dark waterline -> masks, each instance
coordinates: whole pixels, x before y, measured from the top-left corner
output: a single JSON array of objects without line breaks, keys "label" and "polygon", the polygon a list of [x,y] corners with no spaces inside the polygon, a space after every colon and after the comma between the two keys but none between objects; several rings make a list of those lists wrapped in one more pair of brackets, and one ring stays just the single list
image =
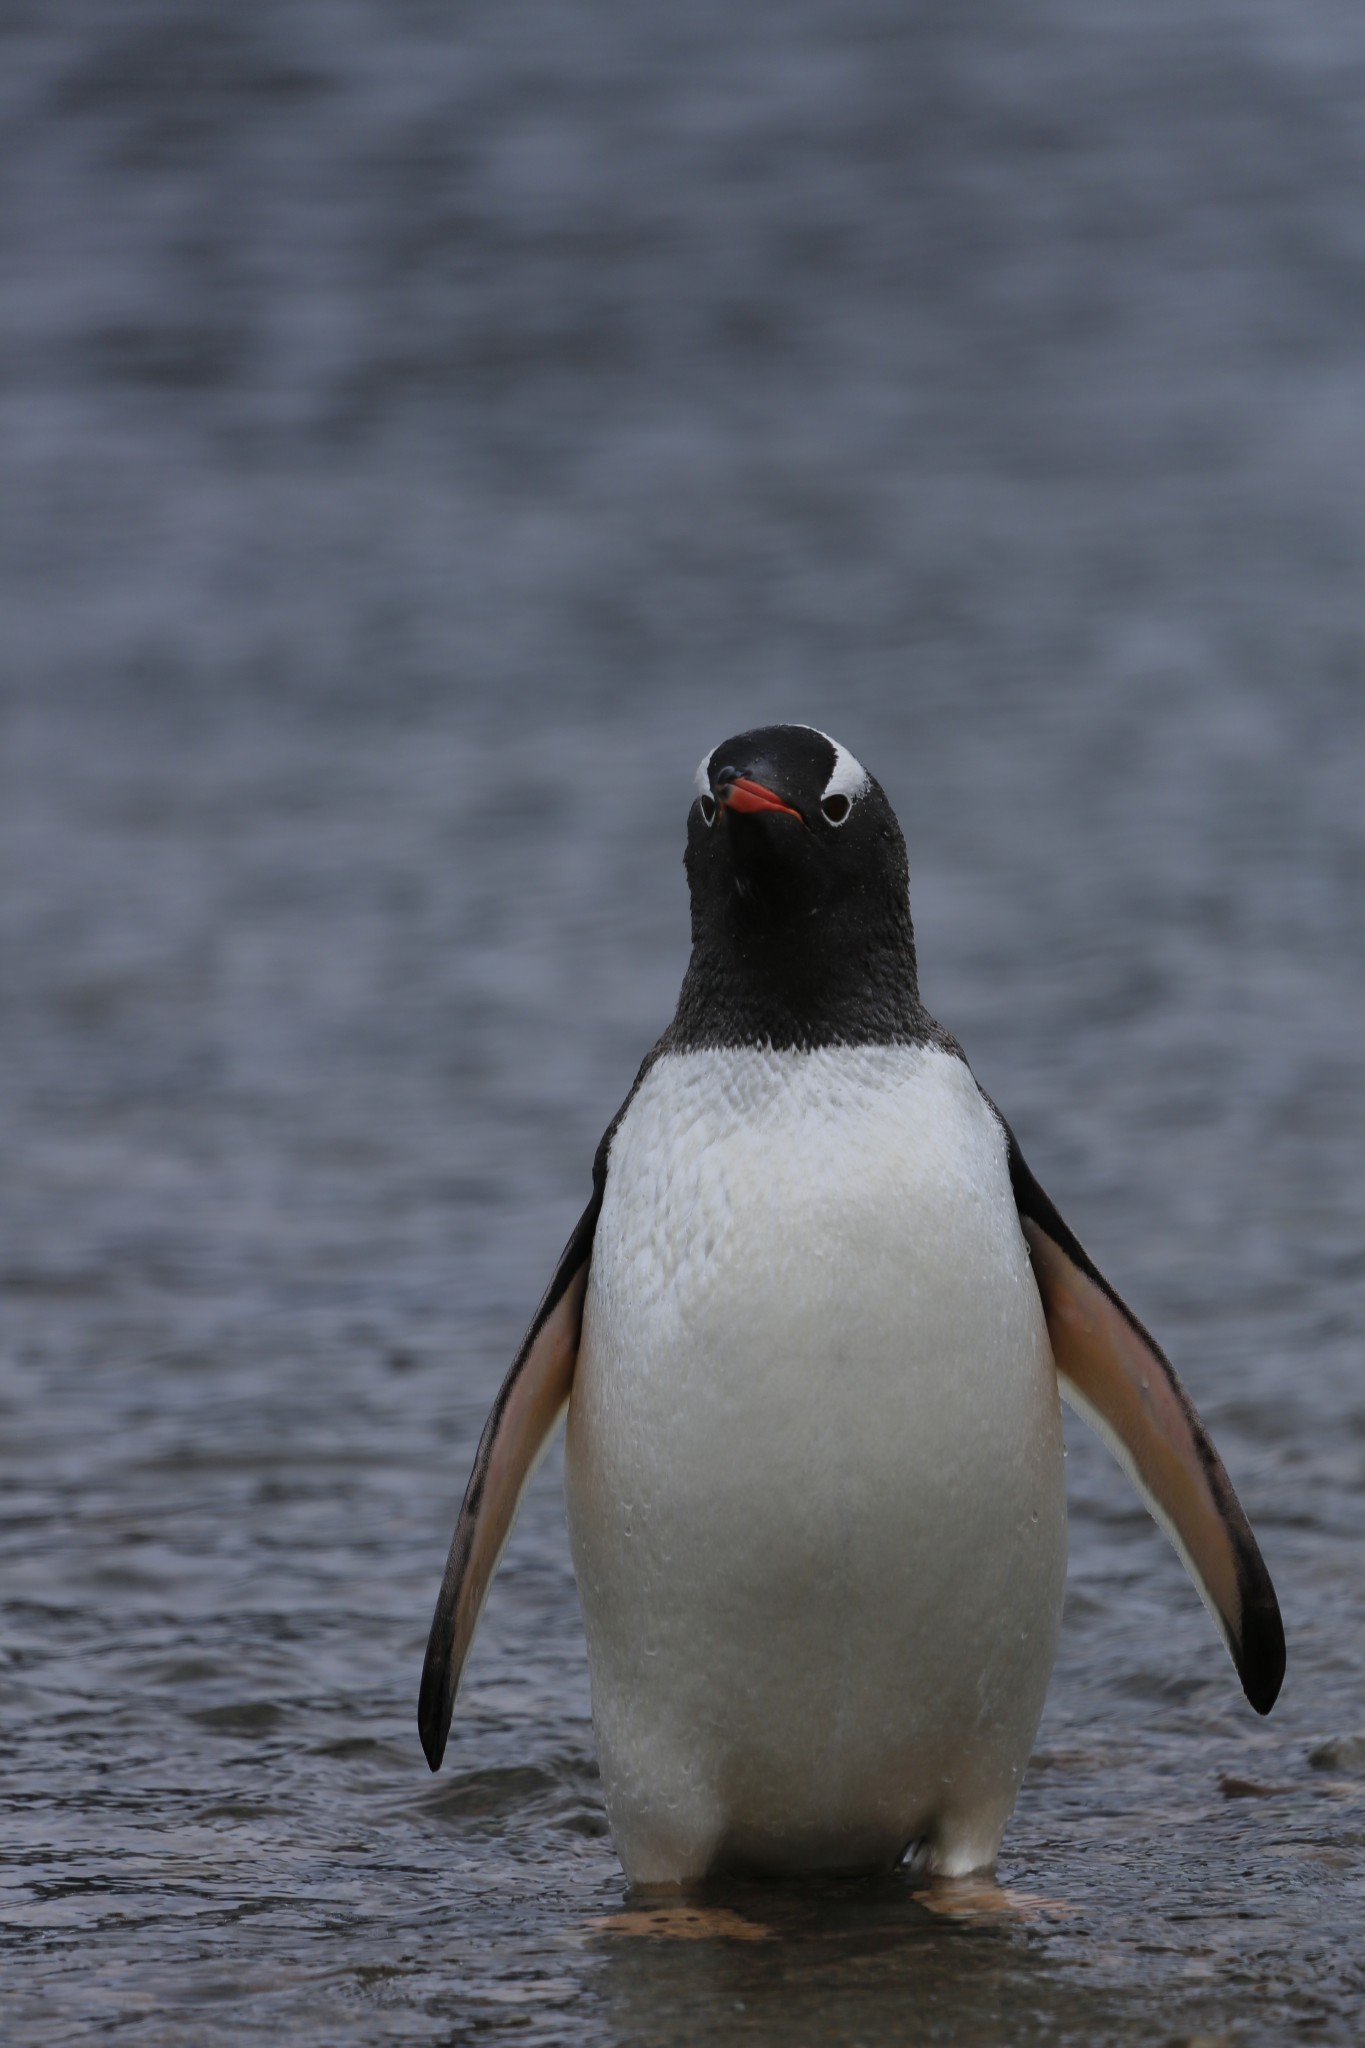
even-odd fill
[{"label": "dark waterline", "polygon": [[[435,2041],[1356,2041],[1365,2027],[1365,1505],[1365,1032],[1365,366],[1365,16],[1347,4],[918,9],[866,1],[721,9],[147,4],[74,0],[0,22],[0,618],[0,1475],[4,2033],[23,2042]],[[832,729],[877,771],[906,825],[925,999],[956,1032],[1069,1221],[1174,1355],[1214,1432],[1279,1583],[1291,1647],[1283,1702],[1257,1721],[1179,1567],[1099,1448],[1071,1432],[1071,1573],[1062,1654],[1000,1877],[1041,1904],[996,1922],[936,1918],[905,1882],[719,1894],[701,1939],[653,1939],[628,1922],[592,1757],[586,1674],[554,1459],[539,1476],[488,1607],[441,1777],[428,1777],[414,1728],[417,1675],[446,1540],[483,1414],[586,1189],[591,1149],[673,1001],[686,950],[681,838],[695,759],[726,731],[786,716]]]}]

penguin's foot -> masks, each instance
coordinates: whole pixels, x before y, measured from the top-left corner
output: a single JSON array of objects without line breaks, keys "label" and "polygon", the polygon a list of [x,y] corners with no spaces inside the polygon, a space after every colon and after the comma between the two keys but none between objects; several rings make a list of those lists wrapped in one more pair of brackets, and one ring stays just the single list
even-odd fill
[{"label": "penguin's foot", "polygon": [[1031,1922],[1043,1917],[1073,1917],[1080,1909],[1065,1901],[1002,1887],[989,1870],[965,1877],[929,1877],[923,1890],[916,1893],[919,1902],[930,1911],[943,1916],[981,1922],[1021,1921]]},{"label": "penguin's foot", "polygon": [[726,1907],[704,1905],[677,1891],[647,1901],[643,1900],[619,1912],[596,1917],[587,1923],[592,1932],[617,1936],[669,1940],[720,1940],[754,1942],[769,1939],[772,1930]]}]

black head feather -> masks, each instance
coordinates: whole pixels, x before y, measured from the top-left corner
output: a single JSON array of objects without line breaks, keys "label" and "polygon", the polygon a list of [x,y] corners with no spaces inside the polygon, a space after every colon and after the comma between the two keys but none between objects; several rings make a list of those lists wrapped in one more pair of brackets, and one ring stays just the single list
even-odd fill
[{"label": "black head feather", "polygon": [[685,863],[691,895],[693,951],[668,1042],[675,1048],[770,1043],[777,1048],[922,1041],[941,1037],[919,1000],[904,839],[890,804],[876,779],[824,734],[806,726],[772,726],[736,735],[713,750],[698,770],[698,792],[689,815]]}]

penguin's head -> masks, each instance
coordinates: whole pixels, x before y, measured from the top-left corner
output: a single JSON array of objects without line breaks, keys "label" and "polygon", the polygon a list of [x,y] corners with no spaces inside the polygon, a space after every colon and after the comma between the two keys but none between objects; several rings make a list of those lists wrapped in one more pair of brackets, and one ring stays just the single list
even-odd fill
[{"label": "penguin's head", "polygon": [[739,734],[710,751],[697,767],[685,862],[695,909],[724,914],[743,925],[775,929],[872,909],[876,902],[903,904],[907,890],[905,848],[899,826],[881,787],[849,752],[817,728],[781,724]]},{"label": "penguin's head", "polygon": [[694,954],[685,996],[778,1019],[767,1035],[794,1043],[841,1035],[858,1010],[918,1007],[905,849],[900,827],[880,785],[847,750],[817,728],[780,724],[741,733],[713,748],[698,765],[685,860],[691,896]]}]

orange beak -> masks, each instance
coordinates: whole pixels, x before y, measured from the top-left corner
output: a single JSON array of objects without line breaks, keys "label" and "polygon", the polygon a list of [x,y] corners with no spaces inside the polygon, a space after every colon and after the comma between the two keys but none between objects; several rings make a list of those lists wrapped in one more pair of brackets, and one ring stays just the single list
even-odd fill
[{"label": "orange beak", "polygon": [[717,793],[717,802],[721,808],[740,814],[752,814],[762,812],[777,812],[792,816],[805,825],[800,813],[784,803],[769,789],[751,778],[737,777],[721,783]]}]

